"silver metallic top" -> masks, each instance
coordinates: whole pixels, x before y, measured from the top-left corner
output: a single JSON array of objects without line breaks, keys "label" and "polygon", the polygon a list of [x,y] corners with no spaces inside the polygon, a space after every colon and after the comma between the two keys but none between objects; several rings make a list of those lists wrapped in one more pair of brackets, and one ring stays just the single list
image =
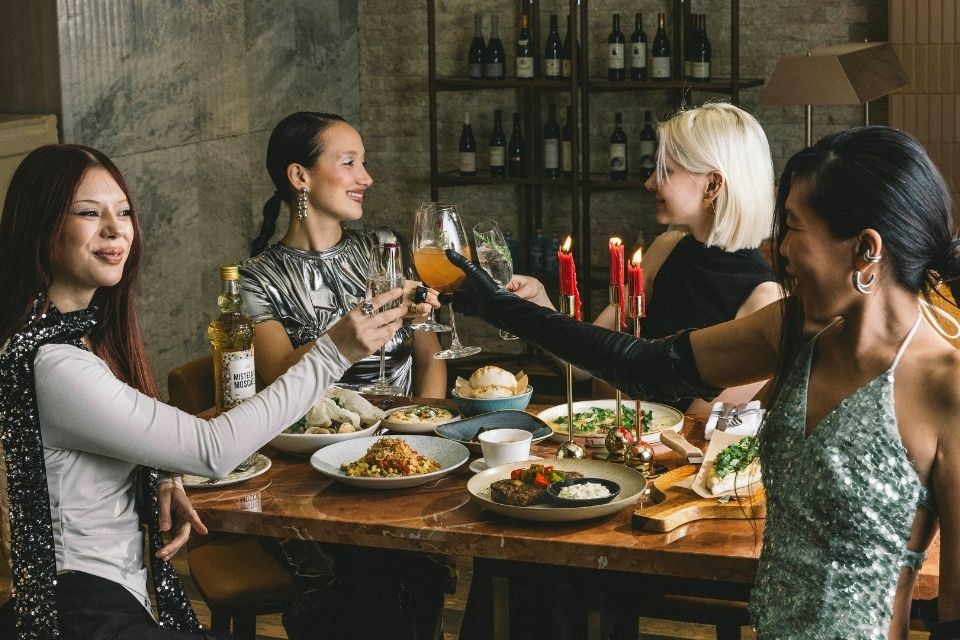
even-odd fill
[{"label": "silver metallic top", "polygon": [[[373,246],[379,243],[396,242],[400,244],[406,272],[410,269],[409,250],[396,232],[385,229],[367,229],[359,230],[344,228],[341,240],[335,246],[320,251],[298,250],[279,243],[269,246],[263,253],[240,264],[241,281],[240,288],[244,312],[256,323],[274,319],[282,324],[295,349],[323,334],[330,326],[367,297],[367,273]],[[403,326],[386,345],[386,375],[388,382],[404,389],[404,395],[410,395],[412,386],[412,353],[413,335],[409,321],[404,321]],[[379,372],[379,351],[353,365],[341,379],[345,386],[359,386],[376,380]]]}]

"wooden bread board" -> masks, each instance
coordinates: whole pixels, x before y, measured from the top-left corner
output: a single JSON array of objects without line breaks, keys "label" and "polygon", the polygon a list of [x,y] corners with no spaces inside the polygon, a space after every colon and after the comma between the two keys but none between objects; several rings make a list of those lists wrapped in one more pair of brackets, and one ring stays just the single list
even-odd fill
[{"label": "wooden bread board", "polygon": [[744,519],[764,517],[766,509],[765,494],[762,486],[751,496],[735,499],[722,503],[716,498],[702,498],[690,488],[675,486],[679,481],[696,476],[699,467],[692,465],[685,465],[660,476],[654,480],[651,489],[651,498],[653,503],[636,510],[632,518],[633,528],[654,532],[665,532],[692,521],[707,519]]}]

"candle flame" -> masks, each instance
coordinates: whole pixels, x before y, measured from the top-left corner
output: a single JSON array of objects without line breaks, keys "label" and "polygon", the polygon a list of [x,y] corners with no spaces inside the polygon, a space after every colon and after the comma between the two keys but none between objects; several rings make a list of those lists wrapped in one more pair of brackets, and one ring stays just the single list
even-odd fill
[{"label": "candle flame", "polygon": [[642,248],[638,248],[631,258],[631,264],[635,266],[640,266],[642,259]]},{"label": "candle flame", "polygon": [[572,244],[572,236],[567,236],[562,246],[561,247],[561,251],[566,254],[568,254],[571,252]]},{"label": "candle flame", "polygon": [[623,244],[622,241],[619,237],[611,237],[609,240],[609,245],[614,246],[620,246]]}]

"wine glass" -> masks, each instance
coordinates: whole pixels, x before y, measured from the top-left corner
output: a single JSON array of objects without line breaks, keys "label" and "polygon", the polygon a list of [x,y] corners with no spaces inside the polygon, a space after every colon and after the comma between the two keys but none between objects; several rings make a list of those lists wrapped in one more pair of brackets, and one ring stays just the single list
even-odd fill
[{"label": "wine glass", "polygon": [[[498,224],[491,220],[476,224],[473,228],[474,239],[478,254],[479,264],[501,287],[505,287],[510,281],[513,275],[513,264],[508,245]],[[499,335],[502,340],[515,340],[519,337],[500,329]]]},{"label": "wine glass", "polygon": [[[369,299],[392,289],[402,287],[404,278],[402,260],[398,243],[385,243],[376,245],[373,249],[367,275],[367,295]],[[405,391],[401,388],[391,384],[387,381],[385,371],[385,345],[380,347],[379,356],[379,375],[377,380],[373,383],[360,387],[360,392],[378,395],[400,395]],[[401,303],[401,298],[384,305],[383,309],[397,308]]]},{"label": "wine glass", "polygon": [[[415,330],[439,333],[451,331],[451,326],[437,322],[434,317],[434,308],[431,306],[426,320],[417,322],[411,324],[411,329]],[[420,212],[426,209],[435,208],[439,206],[448,206],[433,202],[423,202],[417,212],[415,219],[414,237],[420,236],[420,225],[423,218]],[[417,271],[418,278],[423,279]],[[416,261],[413,269],[416,271]]]},{"label": "wine glass", "polygon": [[[469,243],[455,205],[433,204],[423,207],[418,211],[413,244],[414,252],[414,261],[417,272],[426,284],[442,293],[452,294],[465,278],[465,273],[450,262],[445,255],[445,249],[451,249],[470,259],[471,255]],[[448,349],[435,353],[434,357],[440,359],[454,359],[476,354],[482,350],[478,347],[462,345],[457,334],[452,301],[449,305],[451,334],[451,343]]]}]

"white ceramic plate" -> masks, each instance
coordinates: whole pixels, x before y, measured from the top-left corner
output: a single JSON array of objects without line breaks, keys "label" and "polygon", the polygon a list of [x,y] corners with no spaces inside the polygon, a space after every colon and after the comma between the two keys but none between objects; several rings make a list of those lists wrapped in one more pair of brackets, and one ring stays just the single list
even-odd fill
[{"label": "white ceramic plate", "polygon": [[270,442],[272,446],[281,451],[296,455],[309,456],[319,449],[335,443],[363,437],[371,436],[381,422],[377,422],[358,431],[338,434],[294,434],[282,433],[274,437]]},{"label": "white ceramic plate", "polygon": [[[658,443],[660,439],[660,432],[664,430],[680,431],[683,426],[683,414],[673,407],[653,402],[642,402],[642,411],[653,411],[653,424],[651,432],[641,434],[641,440],[648,443]],[[553,441],[560,442],[566,441],[568,436],[566,425],[555,424],[554,420],[558,417],[567,415],[567,404],[562,404],[543,410],[537,416],[550,426],[554,431]],[[605,447],[606,432],[580,432],[574,431],[574,439],[585,447],[598,448]],[[601,399],[573,402],[573,414],[587,411],[594,407],[614,410],[617,402],[613,399]],[[635,409],[635,404],[633,400],[625,400],[621,404],[624,408]]]},{"label": "white ceramic plate", "polygon": [[233,471],[224,478],[220,479],[215,479],[199,476],[186,474],[182,476],[184,486],[190,488],[207,488],[220,487],[239,483],[261,475],[271,468],[272,464],[271,460],[267,456],[257,453],[254,465],[244,471]]},{"label": "white ceramic plate", "polygon": [[438,437],[414,435],[397,435],[404,440],[418,453],[433,459],[439,463],[440,469],[431,473],[383,478],[347,476],[340,468],[342,464],[348,464],[361,458],[380,437],[364,437],[334,444],[317,451],[310,457],[310,463],[317,471],[326,476],[349,485],[374,489],[393,489],[410,487],[428,483],[454,471],[469,459],[469,452],[466,447],[456,442]]},{"label": "white ceramic plate", "polygon": [[492,500],[489,488],[493,482],[509,478],[511,471],[519,465],[505,465],[492,468],[477,474],[468,481],[467,488],[472,498],[486,509],[498,514],[522,520],[549,522],[559,522],[583,520],[600,517],[615,513],[635,503],[641,496],[646,486],[646,480],[641,473],[622,465],[589,460],[559,459],[550,461],[553,467],[566,471],[578,471],[586,477],[607,479],[620,484],[621,491],[617,498],[607,503],[597,505],[578,507],[566,507],[556,506],[550,502],[524,507],[500,504]]},{"label": "white ceramic plate", "polygon": [[[456,421],[460,419],[459,410],[437,405],[408,405],[389,410],[384,415],[383,422],[387,429],[394,433],[421,434],[428,434],[433,433],[436,427],[445,424]],[[450,418],[419,422],[402,422],[398,421],[394,418],[394,414],[403,411],[407,411],[418,406],[424,406],[445,409],[454,415]]]}]

